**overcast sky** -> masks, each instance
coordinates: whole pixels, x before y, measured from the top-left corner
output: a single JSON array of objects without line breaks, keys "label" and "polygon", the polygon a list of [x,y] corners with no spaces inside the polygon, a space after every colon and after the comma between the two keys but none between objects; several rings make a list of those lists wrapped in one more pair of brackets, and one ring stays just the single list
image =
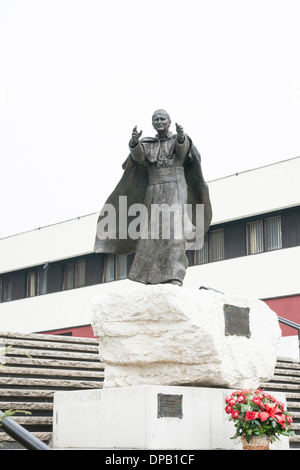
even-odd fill
[{"label": "overcast sky", "polygon": [[95,212],[100,209],[122,175],[121,166],[128,154],[128,143],[134,126],[143,131],[143,136],[154,135],[150,117],[155,109],[164,108],[171,114],[173,133],[176,122],[182,125],[201,153],[204,176],[208,181],[300,155],[300,27],[300,0],[0,0],[0,197],[0,238]]}]

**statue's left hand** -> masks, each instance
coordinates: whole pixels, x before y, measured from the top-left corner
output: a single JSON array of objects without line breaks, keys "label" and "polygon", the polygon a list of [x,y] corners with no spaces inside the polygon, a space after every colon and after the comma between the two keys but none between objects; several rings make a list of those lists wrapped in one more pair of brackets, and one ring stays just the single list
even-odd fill
[{"label": "statue's left hand", "polygon": [[176,129],[178,140],[182,142],[184,139],[184,134],[183,127],[179,125],[176,122]]}]

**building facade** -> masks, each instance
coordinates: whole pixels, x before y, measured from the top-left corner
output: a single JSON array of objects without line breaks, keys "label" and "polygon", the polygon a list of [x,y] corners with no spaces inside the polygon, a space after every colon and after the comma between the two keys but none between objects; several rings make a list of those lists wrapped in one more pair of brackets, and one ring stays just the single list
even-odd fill
[{"label": "building facade", "polygon": [[[239,296],[259,298],[264,301],[280,316],[300,324],[300,291],[298,267],[300,263],[300,157],[298,157],[208,182],[213,210],[213,220],[201,250],[187,252],[189,265],[183,287],[198,289],[203,286]],[[92,297],[99,294],[135,287],[136,283],[126,279],[134,256],[117,256],[93,253],[98,212],[86,216],[0,239],[0,325],[1,331],[36,332],[47,332],[53,334],[72,334],[78,336],[93,336],[90,320],[91,316],[90,305]],[[283,337],[297,350],[298,338],[296,330],[281,324]]]}]

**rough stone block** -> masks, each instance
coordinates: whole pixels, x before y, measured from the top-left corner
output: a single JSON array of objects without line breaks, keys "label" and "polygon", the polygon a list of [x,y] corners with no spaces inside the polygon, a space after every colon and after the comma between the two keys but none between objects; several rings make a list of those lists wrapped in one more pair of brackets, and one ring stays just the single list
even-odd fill
[{"label": "rough stone block", "polygon": [[276,363],[281,334],[277,316],[263,301],[218,293],[214,291],[191,289],[169,285],[149,285],[98,296],[92,298],[92,324],[95,335],[99,337],[99,359],[105,363],[105,375],[104,388],[144,385],[177,385],[210,386],[237,388],[256,388],[260,383],[271,379]]}]

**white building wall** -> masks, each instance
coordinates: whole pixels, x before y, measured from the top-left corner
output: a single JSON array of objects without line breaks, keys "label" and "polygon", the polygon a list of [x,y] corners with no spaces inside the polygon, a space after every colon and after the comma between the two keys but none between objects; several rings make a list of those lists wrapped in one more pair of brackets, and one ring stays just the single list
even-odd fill
[{"label": "white building wall", "polygon": [[[184,287],[197,289],[201,286],[210,287],[229,294],[251,298],[263,298],[295,294],[299,294],[299,278],[297,274],[300,261],[300,247],[296,247],[216,262],[188,268],[184,283]],[[127,280],[116,281],[34,297],[3,303],[0,307],[0,330],[17,331],[25,333],[72,327],[78,325],[90,324],[91,318],[90,306],[92,297],[99,294],[103,294],[121,289],[131,289],[140,284]],[[291,273],[288,284],[286,280],[287,272]]]},{"label": "white building wall", "polygon": [[300,246],[277,250],[251,255],[190,267],[187,272],[184,284],[190,287],[198,288],[202,285],[213,288],[219,291],[246,297],[263,298],[276,297],[296,294],[300,293],[299,275],[300,255]]},{"label": "white building wall", "polygon": [[134,283],[126,279],[127,280],[117,281],[64,291],[7,302],[0,305],[0,330],[4,331],[21,332],[26,333],[60,329],[76,326],[91,324],[91,300],[93,296],[101,294],[115,291],[121,288],[131,288]]},{"label": "white building wall", "polygon": [[300,167],[300,157],[288,160],[271,165],[240,173],[209,182],[209,187],[213,210],[213,217],[212,224],[221,223],[268,212],[283,208],[299,205],[300,201],[300,187],[299,183]]},{"label": "white building wall", "polygon": [[0,273],[8,272],[42,264],[48,262],[52,262],[93,252],[94,246],[98,213],[97,213],[56,224],[2,239],[0,241]]}]

